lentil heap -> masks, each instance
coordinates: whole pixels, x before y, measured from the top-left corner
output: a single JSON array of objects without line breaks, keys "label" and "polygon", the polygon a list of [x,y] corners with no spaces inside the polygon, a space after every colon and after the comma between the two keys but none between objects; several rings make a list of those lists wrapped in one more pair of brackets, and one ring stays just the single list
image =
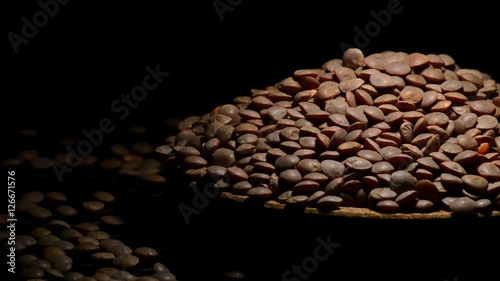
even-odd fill
[{"label": "lentil heap", "polygon": [[166,163],[182,169],[196,180],[199,185],[209,183],[223,191],[261,201],[275,200],[287,205],[309,206],[328,211],[344,206],[367,208],[383,213],[407,212],[418,213],[446,210],[455,213],[485,213],[500,209],[500,107],[499,84],[488,75],[476,69],[460,68],[451,56],[444,54],[430,54],[387,51],[366,56],[358,48],[347,49],[341,59],[333,59],[323,64],[320,68],[296,70],[292,75],[265,89],[251,89],[251,95],[235,97],[233,104],[225,104],[202,116],[191,116],[180,121],[177,134],[167,138],[167,143],[155,149],[167,158]]}]

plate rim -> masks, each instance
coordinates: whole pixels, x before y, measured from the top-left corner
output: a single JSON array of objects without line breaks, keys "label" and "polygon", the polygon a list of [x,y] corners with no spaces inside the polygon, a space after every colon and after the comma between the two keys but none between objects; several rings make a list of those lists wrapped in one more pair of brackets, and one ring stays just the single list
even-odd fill
[{"label": "plate rim", "polygon": [[[339,207],[338,209],[327,211],[322,211],[317,208],[311,207],[303,207],[303,213],[313,215],[332,217],[359,218],[366,219],[399,220],[422,220],[451,219],[457,217],[449,211],[441,210],[425,213],[381,213],[367,208],[353,207]],[[237,195],[226,191],[222,191],[219,196],[223,199],[243,204],[248,203],[249,196],[244,195]],[[284,211],[287,207],[286,205],[274,200],[269,200],[261,203],[264,208]],[[471,217],[484,218],[500,218],[500,211],[494,210],[487,215],[480,213],[476,213]]]}]

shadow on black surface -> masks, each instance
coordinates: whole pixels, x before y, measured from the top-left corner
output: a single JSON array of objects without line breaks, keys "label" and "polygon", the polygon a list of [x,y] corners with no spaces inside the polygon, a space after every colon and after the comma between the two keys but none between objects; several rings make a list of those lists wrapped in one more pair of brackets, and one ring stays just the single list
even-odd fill
[{"label": "shadow on black surface", "polygon": [[[440,281],[453,280],[495,280],[496,262],[494,255],[500,250],[500,231],[498,218],[465,218],[446,220],[380,220],[341,218],[307,215],[252,207],[242,204],[215,199],[197,215],[190,217],[191,221],[186,225],[177,206],[187,198],[178,197],[178,203],[152,204],[148,201],[145,206],[138,208],[144,218],[156,213],[150,222],[143,220],[137,221],[142,233],[148,233],[148,239],[162,245],[166,250],[180,280],[202,280],[206,278],[222,278],[224,270],[238,270],[244,272],[249,280],[433,280]],[[165,224],[165,228],[159,228],[160,224]],[[157,206],[163,206],[164,210],[160,210]]]},{"label": "shadow on black surface", "polygon": [[[61,191],[80,202],[94,191],[105,189],[117,195],[113,213],[125,219],[126,224],[121,229],[109,229],[109,233],[116,233],[132,248],[146,245],[161,250],[160,257],[181,281],[200,280],[225,280],[224,271],[235,270],[243,272],[249,280],[418,280],[454,281],[471,280],[495,280],[500,248],[500,218],[462,218],[427,220],[396,220],[360,219],[307,215],[293,210],[283,211],[262,208],[256,205],[242,204],[217,198],[211,199],[190,216],[187,224],[179,208],[181,203],[193,206],[194,193],[183,179],[168,176],[166,183],[158,184],[146,183],[140,180],[119,177],[99,168],[89,169],[81,167],[59,184],[51,171],[38,171],[24,166],[18,169],[19,191],[25,192],[37,189],[43,191]],[[82,216],[74,219],[83,222],[86,217]],[[26,227],[30,227],[28,220],[24,220]]]}]

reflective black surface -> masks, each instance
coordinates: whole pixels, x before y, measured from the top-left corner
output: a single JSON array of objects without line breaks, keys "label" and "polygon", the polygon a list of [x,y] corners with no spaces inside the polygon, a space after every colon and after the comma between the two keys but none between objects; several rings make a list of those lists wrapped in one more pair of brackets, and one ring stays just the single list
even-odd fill
[{"label": "reflective black surface", "polygon": [[[106,151],[109,144],[127,137],[123,132],[132,124],[152,124],[149,142],[160,143],[167,134],[164,127],[157,124],[166,117],[184,117],[208,112],[218,105],[231,102],[234,97],[249,94],[250,88],[265,88],[292,74],[295,69],[320,67],[327,60],[341,57],[341,43],[356,44],[358,29],[374,26],[363,50],[367,54],[390,49],[396,51],[449,54],[464,68],[475,68],[498,78],[500,60],[494,40],[498,35],[497,12],[487,1],[437,3],[433,1],[378,1],[367,3],[345,1],[328,5],[320,1],[268,3],[264,1],[227,1],[177,2],[168,4],[153,2],[104,4],[74,1],[59,6],[60,10],[26,43],[21,44],[16,55],[8,36],[4,37],[4,86],[1,115],[3,134],[2,156],[24,146],[15,132],[24,127],[41,128],[45,135],[36,145],[45,149],[67,134],[84,140],[83,130],[98,129],[103,119],[109,118],[117,129],[105,134],[95,151]],[[165,249],[162,255],[179,280],[197,280],[221,278],[223,270],[240,270],[253,280],[496,280],[500,237],[498,220],[390,221],[314,217],[256,208],[214,199],[187,225],[179,211],[179,203],[192,203],[194,194],[181,182],[169,182],[163,195],[153,196],[137,191],[124,192],[116,211],[130,220],[123,232],[124,239],[144,241]],[[148,66],[169,73],[136,107],[128,106],[129,113],[118,110],[116,102],[125,106],[121,94],[129,95],[136,85],[142,85]],[[34,2],[4,9],[4,36],[13,33],[22,35],[23,17],[31,18],[41,7]],[[282,274],[312,257],[316,247],[329,238],[337,246],[324,262],[317,262],[317,269],[307,275]],[[56,189],[85,187],[103,184],[102,175],[95,173],[85,181],[73,180],[58,186],[52,175],[44,181]],[[398,11],[378,25],[373,25],[389,6]],[[28,187],[39,182],[27,171],[20,174]],[[220,17],[213,4],[235,4]]]}]

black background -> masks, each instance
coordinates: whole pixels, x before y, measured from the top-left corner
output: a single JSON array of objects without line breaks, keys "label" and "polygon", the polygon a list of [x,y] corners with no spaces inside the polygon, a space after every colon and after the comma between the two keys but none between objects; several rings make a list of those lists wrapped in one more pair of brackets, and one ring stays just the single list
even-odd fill
[{"label": "black background", "polygon": [[[353,43],[356,26],[362,29],[373,19],[369,12],[385,9],[390,1],[339,1],[328,4],[323,1],[243,1],[231,11],[226,11],[221,21],[211,1],[112,1],[108,3],[88,1],[72,1],[60,7],[59,11],[28,43],[19,45],[19,53],[15,54],[7,36],[10,31],[21,35],[22,17],[31,18],[41,7],[34,1],[8,1],[19,5],[2,9],[4,58],[3,62],[2,127],[7,129],[23,127],[43,127],[62,132],[96,128],[100,120],[107,117],[114,119],[118,116],[110,110],[111,102],[141,83],[146,66],[160,64],[162,70],[170,73],[169,77],[156,89],[123,121],[115,122],[119,127],[127,121],[154,120],[168,116],[184,117],[192,114],[200,115],[223,103],[230,103],[235,96],[249,94],[250,88],[263,88],[291,75],[295,69],[320,67],[327,60],[341,57],[340,42]],[[374,36],[363,50],[367,54],[390,49],[398,51],[430,53],[449,53],[463,67],[476,68],[498,77],[499,56],[496,52],[498,34],[497,13],[487,1],[475,1],[462,4],[450,1],[417,1],[401,0],[402,12],[392,16],[390,23]]]},{"label": "black background", "polygon": [[[182,117],[205,114],[218,105],[232,102],[233,97],[249,94],[251,88],[265,88],[292,74],[295,69],[320,67],[327,60],[341,57],[340,42],[353,43],[355,26],[363,29],[373,18],[369,12],[385,9],[390,1],[272,1],[254,1],[244,0],[231,11],[224,13],[221,21],[211,1],[73,1],[60,6],[60,10],[28,43],[19,46],[19,53],[15,54],[7,36],[8,32],[21,33],[22,17],[30,19],[40,8],[36,1],[10,2],[2,8],[3,58],[1,125],[4,150],[9,151],[9,144],[17,141],[16,129],[27,127],[40,128],[56,135],[75,134],[98,127],[99,120],[110,117],[118,128],[124,128],[131,123],[147,124],[169,117]],[[490,230],[489,225],[480,227],[476,233],[473,224],[462,225],[433,223],[397,224],[362,223],[354,221],[342,221],[323,229],[343,240],[343,250],[329,263],[346,271],[349,265],[363,265],[368,271],[351,272],[363,275],[391,271],[390,266],[404,266],[409,272],[401,280],[417,276],[431,280],[451,279],[464,270],[471,276],[484,260],[498,260],[498,244],[490,231],[487,237],[480,233]],[[379,32],[362,51],[366,54],[388,50],[429,53],[448,53],[462,67],[478,69],[495,77],[500,76],[498,48],[498,13],[488,1],[469,1],[464,4],[454,1],[418,1],[400,0],[403,12],[392,16],[390,23]],[[204,236],[191,233],[192,251],[205,244],[196,257],[186,254],[185,261],[211,259],[218,249],[209,239],[228,237],[228,243],[238,242],[238,231],[250,231],[246,223],[254,228],[243,237],[253,235],[270,238],[260,246],[250,243],[242,247],[258,257],[242,255],[253,266],[262,259],[263,268],[272,268],[273,254],[260,250],[278,241],[292,242],[302,237],[293,226],[325,227],[311,220],[296,221],[290,218],[274,226],[273,217],[266,218],[271,230],[260,229],[254,217],[247,214],[244,221],[232,216],[235,233],[231,233],[226,221],[218,221],[206,211],[207,223],[192,227]],[[122,122],[110,108],[112,102],[142,82],[146,65],[157,66],[171,74]],[[316,233],[302,239],[308,244],[290,260],[298,262],[314,248]],[[193,262],[184,268],[176,266],[180,276],[186,271],[195,274],[198,263]],[[281,244],[276,259],[287,255],[286,251],[294,252],[294,247]],[[224,233],[216,232],[208,223],[227,228]],[[136,233],[142,236],[157,227],[152,225]],[[447,241],[445,249],[431,250],[443,241]],[[468,243],[481,243],[478,247],[459,248]],[[436,275],[426,272],[438,268],[443,269]],[[424,255],[430,262],[423,262],[416,254]],[[232,244],[227,244],[226,252],[231,253]],[[280,271],[291,263],[287,259]],[[229,254],[223,260],[232,261]],[[484,258],[492,253],[493,259]],[[408,235],[409,241],[400,235]]]}]

